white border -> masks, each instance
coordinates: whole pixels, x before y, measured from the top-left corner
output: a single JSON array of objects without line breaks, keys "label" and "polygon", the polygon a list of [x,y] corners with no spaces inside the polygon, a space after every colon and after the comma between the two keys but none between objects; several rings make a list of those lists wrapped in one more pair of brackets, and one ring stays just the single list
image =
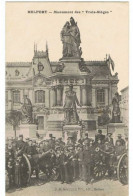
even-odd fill
[{"label": "white border", "polygon": [[[5,132],[5,92],[5,45],[5,0],[0,0],[0,63],[0,112],[0,195],[3,196],[5,195],[5,179],[4,181],[5,175],[5,146],[5,139],[4,141]],[[129,143],[130,141],[129,150],[129,155],[130,159],[129,168],[130,166],[129,177],[130,182],[129,185],[129,196],[133,196],[133,129],[133,100],[133,51],[133,5],[133,1],[129,0],[130,19],[129,24],[130,24],[129,33],[130,37],[129,42],[130,47],[129,50],[129,88],[129,95],[130,97],[129,102],[130,106],[129,117],[130,126],[129,131]],[[27,0],[20,1],[18,0],[19,2],[28,2]],[[35,0],[29,0],[29,2],[36,2]],[[94,2],[98,2],[101,0],[96,0],[98,1],[92,1]],[[112,2],[118,2],[118,1],[112,0]],[[111,2],[107,0],[105,1],[102,2]],[[119,1],[121,2],[126,2],[123,0]],[[41,3],[45,0],[40,0]],[[11,2],[13,1],[9,0],[7,1]],[[14,2],[17,2],[17,0],[14,0]],[[48,1],[50,0],[46,0],[44,1]],[[62,0],[57,0],[60,1]],[[67,0],[70,1],[72,0]]]},{"label": "white border", "polygon": [[0,3],[0,188],[0,194],[1,196],[5,195],[5,160],[5,106],[4,108],[5,104],[5,1],[1,0]]}]

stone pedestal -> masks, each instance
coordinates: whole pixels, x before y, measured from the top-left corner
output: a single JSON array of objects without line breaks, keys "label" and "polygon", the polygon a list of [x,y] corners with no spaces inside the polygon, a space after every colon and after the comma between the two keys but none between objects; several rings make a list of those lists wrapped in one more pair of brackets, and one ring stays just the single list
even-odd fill
[{"label": "stone pedestal", "polygon": [[31,138],[35,138],[36,136],[37,125],[33,124],[22,124],[21,123],[20,128],[19,134],[23,134],[23,137],[26,138],[27,137]]},{"label": "stone pedestal", "polygon": [[124,138],[127,133],[128,135],[127,130],[127,129],[124,123],[110,123],[107,128],[108,133],[112,133],[112,135],[115,141],[117,138],[118,134],[121,134],[123,138]]},{"label": "stone pedestal", "polygon": [[64,142],[67,143],[67,140],[69,136],[74,136],[75,137],[76,136],[77,141],[80,139],[81,135],[81,131],[82,127],[78,125],[65,125],[64,127],[63,125],[64,138]]},{"label": "stone pedestal", "polygon": [[74,74],[80,74],[81,72],[79,68],[79,63],[82,61],[80,60],[82,59],[78,58],[71,57],[67,58],[68,57],[60,59],[60,62],[64,64],[64,68],[62,73],[67,74],[71,74],[69,75]]}]

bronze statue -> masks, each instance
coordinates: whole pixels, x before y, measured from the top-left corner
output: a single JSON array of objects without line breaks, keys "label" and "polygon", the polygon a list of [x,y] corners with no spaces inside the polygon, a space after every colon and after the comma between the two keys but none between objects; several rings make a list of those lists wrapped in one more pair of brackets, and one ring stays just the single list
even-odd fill
[{"label": "bronze statue", "polygon": [[120,119],[120,109],[119,105],[120,97],[118,92],[116,92],[114,97],[113,98],[112,103],[113,107],[112,116],[112,123],[120,123],[121,122]]},{"label": "bronze statue", "polygon": [[76,104],[81,107],[82,107],[77,98],[76,94],[77,93],[73,91],[73,85],[71,85],[73,84],[69,85],[69,90],[64,93],[66,93],[65,100],[64,108],[65,110],[65,124],[70,125],[74,124],[74,125],[79,123],[79,117],[77,113],[77,111]]},{"label": "bronze statue", "polygon": [[22,123],[26,123],[31,124],[33,120],[32,117],[32,104],[30,100],[27,96],[28,95],[24,95],[24,103],[20,103],[22,104],[21,110],[22,114]]},{"label": "bronze statue", "polygon": [[82,51],[81,47],[80,46],[81,41],[80,38],[80,32],[76,22],[75,21],[73,17],[70,18],[70,23],[67,21],[63,28],[61,32],[61,38],[63,45],[63,57],[74,57],[78,58],[81,57]]}]

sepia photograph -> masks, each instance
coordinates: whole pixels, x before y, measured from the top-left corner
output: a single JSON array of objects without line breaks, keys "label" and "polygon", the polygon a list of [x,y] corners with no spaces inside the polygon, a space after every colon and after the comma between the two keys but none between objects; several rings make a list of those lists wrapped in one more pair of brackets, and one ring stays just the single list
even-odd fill
[{"label": "sepia photograph", "polygon": [[129,85],[128,81],[129,33],[129,2],[117,2],[6,2],[5,11],[5,36],[6,44],[5,53],[6,57],[5,70],[5,192],[6,196],[51,196],[68,195],[73,196],[77,195],[106,196],[128,196],[128,160],[129,112]]}]

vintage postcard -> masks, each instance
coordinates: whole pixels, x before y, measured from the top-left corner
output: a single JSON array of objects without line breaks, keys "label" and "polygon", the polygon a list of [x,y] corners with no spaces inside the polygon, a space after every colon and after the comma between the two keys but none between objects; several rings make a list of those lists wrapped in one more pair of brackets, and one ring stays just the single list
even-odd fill
[{"label": "vintage postcard", "polygon": [[5,165],[6,175],[5,179],[6,185],[6,196],[26,196],[30,195],[34,196],[67,195],[73,196],[77,195],[106,196],[128,196],[128,131],[129,127],[128,118],[128,94],[129,90],[128,77],[128,33],[129,29],[128,25],[129,21],[128,16],[128,2],[6,2],[6,71],[5,75],[6,81],[6,87],[5,91],[6,99],[5,103],[6,111],[6,167]]}]

